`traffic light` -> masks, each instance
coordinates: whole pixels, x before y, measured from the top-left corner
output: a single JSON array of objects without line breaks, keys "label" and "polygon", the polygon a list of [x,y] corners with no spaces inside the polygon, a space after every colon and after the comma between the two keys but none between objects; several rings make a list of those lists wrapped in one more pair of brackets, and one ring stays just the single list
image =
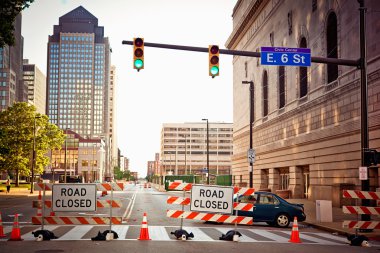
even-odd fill
[{"label": "traffic light", "polygon": [[215,76],[219,76],[219,46],[215,45],[210,45],[209,48],[209,76],[212,76],[213,79]]},{"label": "traffic light", "polygon": [[134,48],[133,51],[133,55],[134,59],[133,64],[134,69],[137,69],[138,72],[140,69],[144,69],[144,39],[142,38],[134,38],[133,44]]}]

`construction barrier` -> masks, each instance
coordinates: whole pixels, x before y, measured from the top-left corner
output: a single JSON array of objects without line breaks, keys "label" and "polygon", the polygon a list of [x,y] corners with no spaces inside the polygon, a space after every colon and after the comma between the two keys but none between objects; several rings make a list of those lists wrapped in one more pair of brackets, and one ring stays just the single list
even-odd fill
[{"label": "construction barrier", "polygon": [[[170,196],[167,200],[167,204],[177,204],[182,206],[182,210],[167,210],[167,217],[173,218],[188,219],[208,221],[228,223],[243,224],[249,225],[253,224],[253,217],[248,217],[226,214],[210,213],[206,213],[194,211],[184,211],[183,206],[190,205],[191,199],[186,197],[182,197]],[[181,190],[185,193],[185,191],[190,191],[193,185],[192,183],[170,182],[168,188],[174,190]],[[233,208],[235,212],[239,210],[249,211],[253,211],[254,204],[250,203],[243,203],[233,202]],[[254,195],[254,188],[245,188],[233,187],[234,194],[241,195]],[[181,222],[181,230],[182,228],[182,220]]]},{"label": "construction barrier", "polygon": [[[69,225],[80,225],[84,224],[95,225],[118,224],[122,224],[122,217],[118,217],[112,216],[112,208],[121,208],[122,204],[121,200],[113,200],[113,191],[123,191],[124,187],[124,183],[100,183],[96,185],[97,191],[111,191],[111,200],[96,200],[96,208],[110,208],[110,215],[107,217],[103,217],[95,216],[97,217],[85,216],[44,216],[44,211],[40,217],[39,215],[32,217],[32,224],[39,225],[44,225],[44,223],[51,225]],[[33,207],[41,208],[40,207],[52,208],[52,201],[45,199],[45,193],[43,200],[33,201]],[[50,191],[54,188],[51,183],[35,183],[35,190]],[[75,186],[79,185],[81,184],[75,184]],[[72,197],[75,199],[75,196]]]},{"label": "construction barrier", "polygon": [[[363,199],[380,200],[380,192],[359,191],[355,190],[343,190],[343,198]],[[380,207],[355,206],[342,206],[343,213],[349,214],[357,214],[380,215]],[[343,228],[364,229],[380,229],[380,222],[376,221],[343,221]]]},{"label": "construction barrier", "polygon": [[[59,216],[46,216],[48,217],[44,217],[44,221],[46,224],[53,225],[109,225],[110,221],[109,217],[89,217],[81,216],[73,217],[75,216],[70,217],[70,216],[65,217]],[[38,216],[34,216],[36,217],[32,217],[32,223],[34,224],[38,224],[38,225],[42,224],[42,217]],[[111,221],[112,221],[112,224],[121,224],[122,222],[122,217],[112,217]]]},{"label": "construction barrier", "polygon": [[[167,200],[167,204],[171,204],[186,205],[190,205],[190,198],[186,197],[187,198],[173,196],[169,196]],[[253,210],[254,205],[251,203],[243,203],[235,202],[233,204],[234,206],[234,210],[250,211],[254,211]]]},{"label": "construction barrier", "polygon": [[235,223],[239,224],[252,225],[253,223],[253,218],[251,217],[227,215],[220,214],[206,213],[188,211],[172,210],[167,210],[167,217],[174,218],[182,218],[196,220],[208,221],[226,223]]},{"label": "construction barrier", "polygon": [[2,222],[2,218],[1,213],[0,211],[0,238],[6,237],[5,233],[4,235],[4,230]]},{"label": "construction barrier", "polygon": [[[106,208],[110,207],[111,200],[97,200],[97,208]],[[112,203],[112,207],[115,208],[121,208],[122,206],[122,201],[120,200],[113,200]],[[33,201],[33,207],[35,208],[43,205],[41,200],[36,200],[38,201]],[[51,200],[45,200],[44,203],[46,208],[52,208],[52,204]],[[42,215],[38,215],[36,216],[40,216]],[[40,207],[39,209],[41,209]]]},{"label": "construction barrier", "polygon": [[150,240],[148,226],[147,217],[146,213],[144,213],[143,218],[143,219],[140,231],[140,235],[138,239],[139,240]]}]

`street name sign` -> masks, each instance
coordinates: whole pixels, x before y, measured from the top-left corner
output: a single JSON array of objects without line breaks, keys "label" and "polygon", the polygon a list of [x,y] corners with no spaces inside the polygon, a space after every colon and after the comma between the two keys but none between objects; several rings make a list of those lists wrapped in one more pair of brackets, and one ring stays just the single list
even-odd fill
[{"label": "street name sign", "polygon": [[298,48],[276,47],[261,47],[261,65],[266,65],[289,66],[301,66],[306,67],[311,66],[311,50],[308,48]]},{"label": "street name sign", "polygon": [[81,212],[86,211],[84,212],[96,211],[97,203],[96,192],[97,194],[96,184],[52,184],[52,210],[55,212]]},{"label": "street name sign", "polygon": [[193,211],[206,212],[211,213],[215,213],[232,214],[233,210],[233,199],[234,191],[232,187],[226,187],[203,185],[193,185],[191,191],[191,195],[190,210]]}]

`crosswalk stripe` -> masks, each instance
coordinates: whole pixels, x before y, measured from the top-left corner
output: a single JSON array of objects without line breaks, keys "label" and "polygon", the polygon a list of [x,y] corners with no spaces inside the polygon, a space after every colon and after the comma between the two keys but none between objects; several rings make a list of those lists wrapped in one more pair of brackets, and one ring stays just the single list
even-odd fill
[{"label": "crosswalk stripe", "polygon": [[165,231],[165,227],[159,226],[150,226],[148,227],[150,239],[153,240],[169,241],[171,240],[166,230]]},{"label": "crosswalk stripe", "polygon": [[192,232],[194,234],[194,238],[193,238],[190,240],[197,241],[215,241],[205,233],[199,228],[193,227],[184,227],[182,228],[188,232],[188,233]]},{"label": "crosswalk stripe", "polygon": [[[310,236],[304,233],[303,232],[300,236],[301,241],[303,240],[307,240],[312,242],[319,243],[327,245],[341,245],[341,244],[326,240],[325,240]],[[291,232],[289,231],[281,231],[284,233],[291,235]]]},{"label": "crosswalk stripe", "polygon": [[125,225],[114,225],[110,228],[117,233],[119,238],[122,239],[126,239],[126,235],[129,228],[129,226]]},{"label": "crosswalk stripe", "polygon": [[348,242],[349,241],[345,238],[339,237],[331,234],[321,233],[315,233],[316,235],[327,238],[327,239],[331,239],[336,241],[340,241],[347,244]]},{"label": "crosswalk stripe", "polygon": [[249,231],[250,231],[259,235],[268,238],[270,242],[271,241],[276,240],[274,241],[285,243],[283,242],[288,242],[289,239],[286,238],[275,234],[264,230],[254,230],[250,229]]},{"label": "crosswalk stripe", "polygon": [[82,239],[83,236],[90,230],[95,226],[92,225],[79,225],[81,226],[76,226],[72,229],[66,233],[62,236],[57,239],[58,240],[75,240],[79,238]]}]

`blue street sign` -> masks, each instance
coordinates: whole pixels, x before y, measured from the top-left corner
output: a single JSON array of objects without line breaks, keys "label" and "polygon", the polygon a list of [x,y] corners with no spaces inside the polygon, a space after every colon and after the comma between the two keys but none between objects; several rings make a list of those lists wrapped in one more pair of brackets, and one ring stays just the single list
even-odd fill
[{"label": "blue street sign", "polygon": [[311,50],[308,48],[297,48],[275,47],[261,47],[261,65],[294,66],[305,66],[303,67],[311,66]]}]

